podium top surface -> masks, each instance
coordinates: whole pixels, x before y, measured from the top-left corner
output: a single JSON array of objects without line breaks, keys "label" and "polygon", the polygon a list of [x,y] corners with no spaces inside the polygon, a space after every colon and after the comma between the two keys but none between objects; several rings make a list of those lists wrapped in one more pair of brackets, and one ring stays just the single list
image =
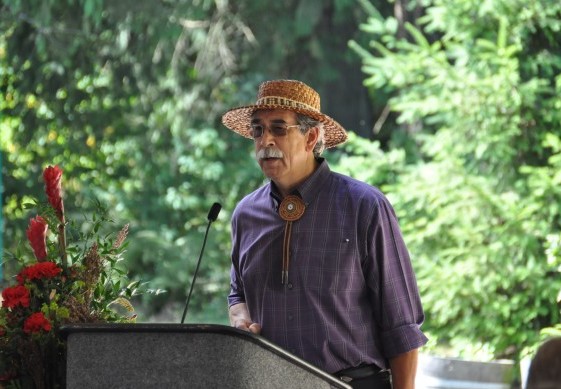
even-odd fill
[{"label": "podium top surface", "polygon": [[160,335],[168,337],[172,334],[178,334],[182,339],[184,335],[196,335],[224,337],[234,337],[239,341],[248,342],[264,352],[270,352],[279,358],[329,383],[334,388],[351,388],[349,386],[335,377],[285,350],[264,338],[258,335],[229,326],[217,324],[186,324],[164,323],[85,323],[66,325],[61,328],[61,333],[67,340],[71,340],[75,335],[82,337],[87,335],[102,336],[114,336],[120,334],[129,336],[133,334],[140,336],[146,335],[151,337]]}]

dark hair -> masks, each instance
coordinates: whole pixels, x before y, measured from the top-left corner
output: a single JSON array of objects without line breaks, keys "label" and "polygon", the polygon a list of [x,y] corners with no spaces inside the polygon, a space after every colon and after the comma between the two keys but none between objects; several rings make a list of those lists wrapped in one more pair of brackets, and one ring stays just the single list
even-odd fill
[{"label": "dark hair", "polygon": [[531,363],[529,370],[526,389],[558,389],[561,382],[561,338],[553,338],[548,340],[539,347]]}]

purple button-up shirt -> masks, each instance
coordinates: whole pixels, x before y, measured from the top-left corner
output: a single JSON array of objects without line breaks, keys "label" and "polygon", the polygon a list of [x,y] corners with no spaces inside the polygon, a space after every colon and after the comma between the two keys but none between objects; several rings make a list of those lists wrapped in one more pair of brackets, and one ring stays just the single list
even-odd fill
[{"label": "purple button-up shirt", "polygon": [[232,216],[232,250],[231,291],[228,297],[229,306],[246,302],[252,320],[262,325],[262,336],[329,373],[366,363],[388,368],[388,359],[424,345],[427,339],[420,329],[424,316],[412,266],[391,204],[378,189],[357,180],[330,171],[326,161],[322,161],[318,169],[296,191],[307,206],[301,219],[293,222],[290,246],[290,262],[287,284],[281,284],[283,240],[286,223],[278,214],[279,197],[274,184],[269,183],[250,194],[240,201]]}]

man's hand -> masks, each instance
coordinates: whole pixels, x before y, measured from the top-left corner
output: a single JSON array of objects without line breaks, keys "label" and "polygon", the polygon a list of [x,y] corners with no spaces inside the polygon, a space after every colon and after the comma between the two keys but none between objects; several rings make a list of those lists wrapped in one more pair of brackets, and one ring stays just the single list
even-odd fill
[{"label": "man's hand", "polygon": [[250,318],[246,303],[240,303],[230,307],[229,311],[229,315],[230,323],[233,327],[256,334],[258,334],[261,332],[261,328],[260,324],[253,322]]}]

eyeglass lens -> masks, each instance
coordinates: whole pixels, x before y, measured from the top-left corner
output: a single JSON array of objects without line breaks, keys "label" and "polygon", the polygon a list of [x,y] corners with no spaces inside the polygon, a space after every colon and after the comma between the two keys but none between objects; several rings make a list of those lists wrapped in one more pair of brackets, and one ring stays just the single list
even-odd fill
[{"label": "eyeglass lens", "polygon": [[[273,136],[278,137],[286,136],[289,128],[292,127],[296,127],[299,125],[289,125],[278,123],[274,123],[269,126],[270,131]],[[251,136],[254,138],[260,138],[263,134],[265,130],[266,126],[259,124],[251,124]]]}]

